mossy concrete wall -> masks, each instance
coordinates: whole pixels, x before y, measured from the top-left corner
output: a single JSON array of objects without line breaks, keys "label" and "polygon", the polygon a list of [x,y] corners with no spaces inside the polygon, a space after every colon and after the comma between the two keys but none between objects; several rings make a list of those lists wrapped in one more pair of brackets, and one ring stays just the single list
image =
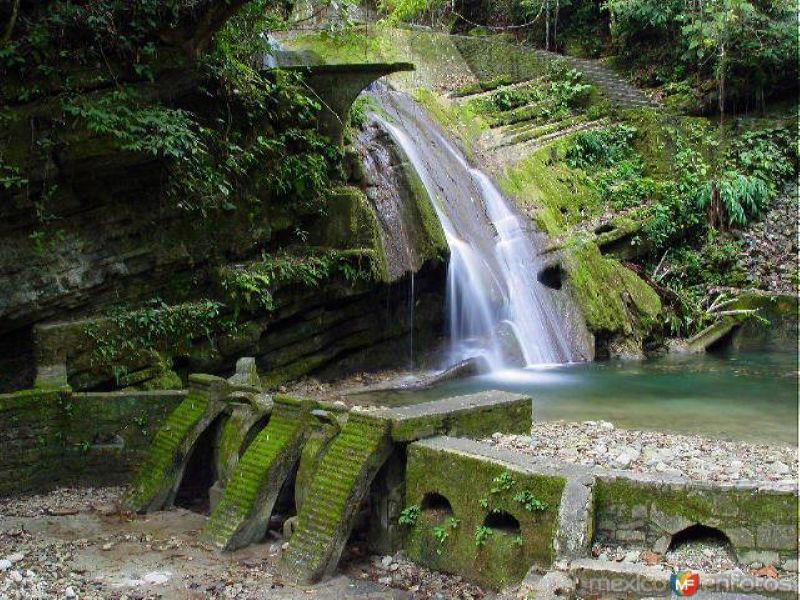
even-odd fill
[{"label": "mossy concrete wall", "polygon": [[707,484],[655,480],[645,477],[599,476],[595,486],[595,537],[597,541],[609,542],[650,549],[662,553],[666,551],[674,535],[687,528],[698,524],[718,529],[730,539],[740,561],[747,563],[752,553],[766,552],[781,558],[797,557],[798,547],[798,495],[751,484]]},{"label": "mossy concrete wall", "polygon": [[491,38],[462,36],[454,38],[454,43],[474,74],[480,79],[490,79],[499,75],[507,75],[516,80],[526,80],[540,76],[546,72],[548,65],[553,59],[516,44],[511,40],[498,37]]},{"label": "mossy concrete wall", "polygon": [[0,495],[12,495],[49,489],[58,485],[68,485],[86,482],[98,485],[124,482],[141,462],[155,432],[166,417],[184,399],[185,391],[142,392],[74,393],[68,388],[47,390],[28,390],[0,396]]},{"label": "mossy concrete wall", "polygon": [[[558,523],[559,510],[565,479],[557,476],[532,474],[514,466],[463,454],[419,442],[409,445],[406,475],[406,507],[421,507],[415,523],[407,527],[405,548],[410,558],[431,568],[461,575],[494,589],[520,582],[533,564],[547,570],[555,556],[554,544]],[[492,523],[491,516],[501,511],[511,515],[519,524],[519,532],[491,527],[487,530],[479,529]],[[424,510],[424,502],[428,494],[439,494],[449,502],[452,511]],[[543,509],[528,510],[520,496],[541,501]]]},{"label": "mossy concrete wall", "polygon": [[[740,565],[774,564],[798,558],[798,491],[786,483],[739,482],[732,484],[694,482],[682,478],[582,466],[502,449],[490,444],[461,438],[439,437],[409,444],[406,459],[387,464],[387,472],[377,479],[373,494],[385,493],[390,501],[405,482],[405,514],[394,513],[391,520],[373,513],[383,530],[372,536],[381,551],[393,552],[402,546],[412,559],[435,569],[456,573],[492,588],[521,582],[529,570],[533,579],[549,568],[563,569],[565,564],[589,561],[602,567],[608,563],[590,558],[592,542],[665,553],[673,541],[679,541],[688,528],[700,525],[717,529],[730,540]],[[509,513],[519,524],[519,533],[477,531],[497,510]],[[545,510],[527,511],[519,493],[527,491],[546,506]],[[425,508],[432,494],[437,494],[437,502]],[[485,545],[477,544],[482,535]]]}]

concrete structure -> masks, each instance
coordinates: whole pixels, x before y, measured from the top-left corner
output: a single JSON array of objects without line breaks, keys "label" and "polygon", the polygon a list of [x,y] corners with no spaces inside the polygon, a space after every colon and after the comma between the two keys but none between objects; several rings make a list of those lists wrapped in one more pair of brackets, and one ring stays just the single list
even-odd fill
[{"label": "concrete structure", "polygon": [[386,75],[397,72],[414,70],[414,64],[405,62],[393,63],[363,63],[281,67],[281,69],[303,73],[305,82],[317,97],[322,105],[319,121],[320,131],[335,141],[342,143],[344,126],[347,121],[349,110],[355,100],[363,90],[375,81]]},{"label": "concrete structure", "polygon": [[[231,379],[193,374],[188,393],[154,392],[142,395],[140,406],[174,407],[143,456],[143,444],[127,434],[117,440],[98,439],[104,420],[92,429],[76,414],[75,405],[101,406],[87,394],[74,394],[68,389],[36,390],[0,397],[0,432],[9,450],[0,462],[0,493],[47,486],[47,473],[84,473],[72,443],[76,429],[85,429],[98,442],[86,446],[85,462],[104,470],[99,455],[140,468],[125,500],[131,508],[144,513],[195,500],[208,503],[211,513],[202,537],[223,551],[263,540],[269,527],[281,526],[290,540],[281,557],[283,576],[295,582],[314,582],[333,574],[360,513],[371,550],[385,554],[403,550],[414,560],[432,568],[461,575],[494,590],[521,583],[521,597],[550,598],[609,593],[623,585],[631,597],[645,597],[668,588],[669,570],[593,559],[590,550],[595,542],[662,554],[698,529],[712,530],[729,542],[739,564],[792,564],[797,560],[798,492],[794,486],[748,482],[709,484],[668,476],[584,467],[505,450],[477,440],[496,432],[528,432],[532,418],[532,399],[502,392],[489,392],[401,407],[352,410],[343,405],[277,396],[271,399],[256,386],[259,380],[251,360],[241,360]],[[789,598],[790,592],[784,582],[703,574],[704,589]],[[53,442],[36,448],[24,440],[44,438]],[[119,419],[136,422],[131,408]],[[127,405],[137,399],[130,394],[118,398]],[[112,403],[117,396],[108,393],[98,401]],[[11,488],[12,473],[18,473],[19,483]]]}]

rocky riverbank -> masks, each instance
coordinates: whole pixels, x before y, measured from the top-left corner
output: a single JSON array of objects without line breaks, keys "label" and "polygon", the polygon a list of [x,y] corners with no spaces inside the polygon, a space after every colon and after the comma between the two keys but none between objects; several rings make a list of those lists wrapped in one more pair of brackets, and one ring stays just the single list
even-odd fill
[{"label": "rocky riverbank", "polygon": [[753,444],[658,432],[617,429],[612,423],[602,421],[579,422],[538,422],[533,425],[530,436],[496,434],[486,441],[500,447],[534,455],[592,467],[602,467],[679,476],[698,481],[733,482],[741,480],[775,482],[794,489],[798,479],[798,453],[796,448]]}]

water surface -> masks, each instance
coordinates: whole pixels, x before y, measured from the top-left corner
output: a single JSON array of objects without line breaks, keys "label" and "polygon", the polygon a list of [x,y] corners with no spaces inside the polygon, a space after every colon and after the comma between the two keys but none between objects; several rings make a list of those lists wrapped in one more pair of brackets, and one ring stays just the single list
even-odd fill
[{"label": "water surface", "polygon": [[717,438],[771,444],[798,445],[798,366],[796,353],[742,353],[724,357],[709,355],[662,358],[644,361],[613,361],[505,371],[448,383],[429,390],[409,392],[386,392],[375,396],[373,402],[389,405],[416,403],[453,395],[496,389],[528,394],[534,398],[534,417],[536,421],[563,420],[572,421],[607,420],[622,428],[694,434]]}]

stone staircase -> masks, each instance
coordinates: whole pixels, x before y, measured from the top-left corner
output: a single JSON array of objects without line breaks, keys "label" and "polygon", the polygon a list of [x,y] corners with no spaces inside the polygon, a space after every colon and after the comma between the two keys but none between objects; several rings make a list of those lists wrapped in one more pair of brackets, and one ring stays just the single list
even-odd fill
[{"label": "stone staircase", "polygon": [[284,398],[276,398],[272,415],[266,427],[260,431],[241,458],[226,487],[219,503],[212,513],[202,533],[202,538],[215,547],[226,550],[233,550],[261,540],[266,533],[270,516],[282,486],[298,461],[310,428],[310,418],[302,403]]},{"label": "stone staircase", "polygon": [[163,509],[171,504],[177,491],[185,464],[198,438],[214,419],[226,409],[226,403],[219,401],[227,386],[224,380],[211,376],[191,376],[189,394],[169,416],[157,433],[140,468],[137,472],[133,483],[122,502],[129,508],[137,512],[148,512]]},{"label": "stone staircase", "polygon": [[336,438],[318,466],[298,519],[297,527],[282,558],[282,569],[288,577],[299,582],[308,583],[317,581],[335,570],[353,524],[357,511],[369,489],[370,483],[388,456],[391,450],[390,421],[358,413],[351,413],[345,426]]},{"label": "stone staircase", "polygon": [[615,107],[623,109],[657,107],[656,103],[650,99],[640,90],[626,81],[611,69],[596,60],[567,57],[561,57],[566,59],[576,70],[581,71],[588,80],[599,88],[608,98]]}]

